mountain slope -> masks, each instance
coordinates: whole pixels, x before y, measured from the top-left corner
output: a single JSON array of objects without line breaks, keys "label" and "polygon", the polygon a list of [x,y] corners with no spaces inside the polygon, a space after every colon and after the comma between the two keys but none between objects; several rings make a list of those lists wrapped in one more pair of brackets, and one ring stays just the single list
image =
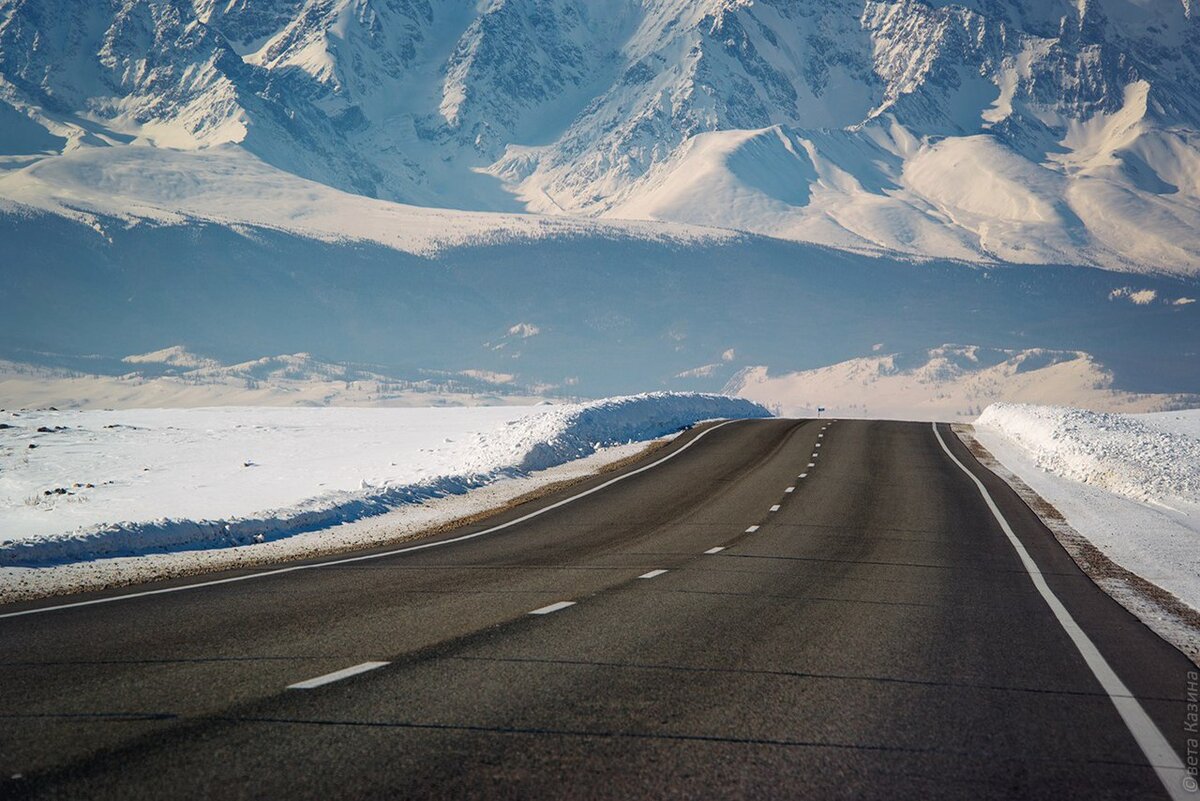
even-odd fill
[{"label": "mountain slope", "polygon": [[[1083,267],[1039,266],[973,268],[958,262],[909,263],[758,236],[685,231],[666,236],[657,227],[540,225],[544,218],[426,211],[426,220],[450,219],[464,225],[455,241],[419,239],[422,210],[357,197],[352,221],[362,238],[339,238],[325,194],[294,198],[302,216],[291,220],[267,185],[260,222],[235,220],[217,193],[206,197],[203,215],[153,219],[86,212],[71,218],[21,207],[0,211],[0,239],[4,244],[4,287],[0,294],[0,359],[72,366],[45,353],[121,357],[178,344],[231,365],[269,354],[308,352],[325,361],[382,364],[372,372],[411,378],[425,370],[514,376],[514,384],[589,398],[649,388],[718,390],[736,369],[766,364],[774,375],[819,367],[861,355],[880,342],[891,352],[910,352],[952,341],[1019,349],[1085,350],[1114,371],[1119,388],[1150,392],[1195,391],[1200,370],[1195,333],[1200,320],[1200,283],[1163,276],[1136,277]],[[377,207],[412,213],[372,215]],[[528,223],[524,230],[508,227],[511,218]],[[73,198],[65,192],[59,198],[68,212]]]},{"label": "mountain slope", "polygon": [[771,376],[765,367],[744,368],[730,380],[723,391],[763,403],[787,415],[816,416],[819,405],[832,416],[932,420],[975,419],[989,404],[1000,401],[1047,404],[1070,404],[1110,411],[1143,412],[1182,408],[1200,403],[1200,395],[1139,394],[1115,390],[1112,372],[1086,353],[1038,349],[1016,350],[946,345],[925,352],[880,355],[853,359],[823,368]]},{"label": "mountain slope", "polygon": [[[1194,275],[1200,260],[1200,24],[1188,0],[960,0],[814,0],[353,0],[102,0],[82,6],[60,0],[0,0],[0,176],[45,168],[62,158],[144,158],[148,148],[197,151],[232,174],[249,158],[286,182],[296,176],[352,193],[415,206],[699,223],[860,250],[989,261],[1078,264]],[[171,186],[179,204],[222,176],[178,164],[152,182]],[[56,209],[23,178],[0,181],[0,197]],[[401,228],[433,239],[454,217],[411,213]],[[127,173],[118,191],[132,207],[152,191],[157,209],[171,211],[171,203]],[[244,188],[225,201],[253,208],[260,194]],[[354,203],[330,213],[350,220]]]}]

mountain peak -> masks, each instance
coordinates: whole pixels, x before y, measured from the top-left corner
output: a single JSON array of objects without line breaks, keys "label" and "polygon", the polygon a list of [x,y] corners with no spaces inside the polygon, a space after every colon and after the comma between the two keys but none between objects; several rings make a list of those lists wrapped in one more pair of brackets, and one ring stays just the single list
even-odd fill
[{"label": "mountain peak", "polygon": [[[13,170],[80,148],[118,150],[140,145],[196,151],[235,146],[277,170],[356,194],[429,207],[699,223],[846,248],[981,261],[1086,264],[1121,269],[1193,272],[1200,257],[1200,79],[1200,27],[1187,1],[1147,4],[1133,0],[902,0],[836,0],[799,4],[777,0],[601,0],[357,0],[245,2],[130,0],[89,5],[83,13],[61,0],[0,0],[0,197],[15,194]],[[155,177],[183,190],[193,178]]]}]

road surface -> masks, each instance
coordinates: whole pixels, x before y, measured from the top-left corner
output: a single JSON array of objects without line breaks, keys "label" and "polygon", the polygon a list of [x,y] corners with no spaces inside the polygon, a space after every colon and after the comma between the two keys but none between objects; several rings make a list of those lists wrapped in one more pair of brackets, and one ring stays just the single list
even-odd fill
[{"label": "road surface", "polygon": [[636,464],[398,553],[395,548],[295,569],[262,568],[0,608],[0,798],[965,798],[1186,798],[1189,694],[1200,690],[1192,664],[1095,587],[1009,488],[978,464],[948,428],[915,423],[769,420],[734,422],[693,431]]}]

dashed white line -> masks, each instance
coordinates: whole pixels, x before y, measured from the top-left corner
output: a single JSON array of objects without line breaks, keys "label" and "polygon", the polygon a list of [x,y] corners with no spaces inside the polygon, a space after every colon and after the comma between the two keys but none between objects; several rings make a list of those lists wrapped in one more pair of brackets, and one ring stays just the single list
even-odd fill
[{"label": "dashed white line", "polygon": [[1105,691],[1172,799],[1194,798],[1186,780],[1191,778],[1179,756],[1141,705],[1048,585],[1039,568],[1011,527],[981,480],[951,452],[934,422],[933,430],[938,442],[947,455],[972,481],[1017,554],[1032,582]]},{"label": "dashed white line", "polygon": [[759,526],[757,525],[753,525],[747,528],[745,533],[752,533],[756,532],[759,528]]},{"label": "dashed white line", "polygon": [[770,508],[770,512],[774,513],[779,511],[781,507],[779,504],[775,504],[777,505],[772,505]]},{"label": "dashed white line", "polygon": [[822,438],[824,437],[824,433],[819,433],[818,436],[818,438]]},{"label": "dashed white line", "polygon": [[794,492],[796,488],[794,487],[796,486],[790,486],[785,489],[785,493],[789,494]]},{"label": "dashed white line", "polygon": [[815,463],[810,462],[807,466],[809,468],[813,468],[816,466]]},{"label": "dashed white line", "polygon": [[725,546],[718,546],[709,549],[704,552],[704,554],[709,555],[715,554],[725,550]]},{"label": "dashed white line", "polygon": [[643,574],[638,577],[640,579],[651,579],[666,573],[669,572],[665,569],[655,569]]},{"label": "dashed white line", "polygon": [[290,685],[286,689],[299,689],[303,690],[315,688],[379,668],[388,665],[390,662],[380,661],[369,661],[360,664]]},{"label": "dashed white line", "polygon": [[[806,473],[802,473],[798,475],[798,478],[803,479],[807,478],[808,474]],[[814,465],[808,465],[811,467]]]},{"label": "dashed white line", "polygon": [[814,458],[812,459],[818,458],[819,454],[816,452],[814,452],[811,456],[810,458]]},{"label": "dashed white line", "polygon": [[538,609],[536,609],[528,613],[531,615],[543,615],[552,613],[569,607],[575,605],[576,602],[572,601],[560,601]]},{"label": "dashed white line", "polygon": [[820,448],[822,447],[822,443],[816,443],[815,446],[816,448]]}]

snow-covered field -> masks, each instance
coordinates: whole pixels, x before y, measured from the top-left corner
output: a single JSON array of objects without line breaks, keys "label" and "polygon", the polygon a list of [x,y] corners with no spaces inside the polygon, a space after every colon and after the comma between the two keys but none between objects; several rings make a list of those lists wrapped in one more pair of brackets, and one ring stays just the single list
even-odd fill
[{"label": "snow-covered field", "polygon": [[[573,405],[511,407],[373,409],[351,408],[217,408],[157,410],[4,412],[0,417],[0,591],[21,569],[112,557],[213,549],[261,549],[265,555],[288,555],[277,547],[305,533],[304,549],[335,526],[419,506],[424,501],[456,495],[602,453],[588,468],[629,455],[646,442],[708,418],[769,416],[764,408],[747,401],[710,395],[659,393]],[[532,490],[546,481],[517,481],[509,497]]]},{"label": "snow-covered field", "polygon": [[1193,608],[1200,610],[1200,410],[1134,415],[1104,413],[1067,407],[998,403],[987,408],[975,424],[976,438],[1003,464],[1061,512],[1071,526],[1122,567],[1163,588]]}]

